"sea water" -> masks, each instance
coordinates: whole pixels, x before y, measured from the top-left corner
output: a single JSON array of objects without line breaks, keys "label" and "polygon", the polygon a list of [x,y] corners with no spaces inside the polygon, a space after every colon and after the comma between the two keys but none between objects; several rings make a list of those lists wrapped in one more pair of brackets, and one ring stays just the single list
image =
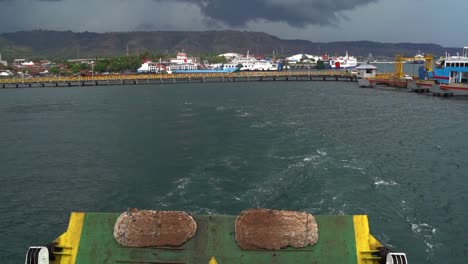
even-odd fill
[{"label": "sea water", "polygon": [[244,209],[257,207],[306,211],[313,214],[334,215],[368,214],[372,234],[384,244],[407,253],[410,263],[468,263],[468,121],[468,100],[438,98],[405,92],[358,88],[357,83],[343,82],[293,82],[218,83],[66,88],[0,89],[0,263],[22,263],[28,247],[34,245],[46,245],[67,229],[70,211],[122,212],[131,207],[161,210],[184,210],[197,214],[237,214]]}]

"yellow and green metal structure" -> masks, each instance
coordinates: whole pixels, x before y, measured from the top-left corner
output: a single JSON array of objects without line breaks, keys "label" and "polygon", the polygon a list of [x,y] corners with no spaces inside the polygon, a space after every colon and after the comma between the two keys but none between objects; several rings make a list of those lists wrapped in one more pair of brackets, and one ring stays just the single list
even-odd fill
[{"label": "yellow and green metal structure", "polygon": [[366,264],[379,263],[381,258],[377,256],[382,245],[370,233],[367,215],[341,216],[331,216],[319,215],[315,216],[319,229],[319,239],[317,244],[298,249],[291,247],[276,251],[266,250],[245,251],[239,248],[235,240],[235,222],[236,216],[222,215],[207,215],[193,216],[198,226],[195,236],[183,245],[179,247],[159,247],[139,248],[125,247],[118,244],[113,236],[114,223],[120,214],[116,213],[94,213],[72,212],[67,231],[54,241],[55,247],[52,252],[56,259],[50,263],[59,264],[118,263],[133,263],[185,264],[216,263],[221,264],[228,263],[263,264],[280,263],[303,264],[332,263]]}]

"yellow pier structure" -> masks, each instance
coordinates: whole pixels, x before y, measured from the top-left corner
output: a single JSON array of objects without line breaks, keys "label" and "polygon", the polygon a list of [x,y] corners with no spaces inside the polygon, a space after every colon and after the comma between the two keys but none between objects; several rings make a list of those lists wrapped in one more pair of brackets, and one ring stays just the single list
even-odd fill
[{"label": "yellow pier structure", "polygon": [[[403,67],[404,60],[405,61],[409,60],[413,60],[416,58],[412,57],[403,57],[400,55],[396,55],[395,60],[395,78],[398,79],[402,78],[404,74]],[[434,62],[433,55],[429,54],[426,54],[423,59],[425,60],[425,68],[426,68],[428,72],[433,70],[433,66]]]}]

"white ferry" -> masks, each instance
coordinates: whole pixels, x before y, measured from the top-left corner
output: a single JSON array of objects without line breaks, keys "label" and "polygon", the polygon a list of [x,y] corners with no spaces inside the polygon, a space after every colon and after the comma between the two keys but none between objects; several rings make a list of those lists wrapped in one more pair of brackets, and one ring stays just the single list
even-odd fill
[{"label": "white ferry", "polygon": [[418,52],[412,59],[404,61],[404,63],[417,64],[424,64],[426,60],[425,59],[424,53],[422,53]]},{"label": "white ferry", "polygon": [[330,58],[329,63],[332,69],[346,69],[353,68],[357,67],[357,59],[353,56],[349,56],[347,51],[346,50],[346,55],[344,56]]},{"label": "white ferry", "polygon": [[278,64],[270,62],[271,61],[265,60],[256,60],[256,61],[244,63],[242,63],[242,68],[241,66],[240,71],[277,71],[278,69]]},{"label": "white ferry", "polygon": [[141,66],[137,71],[137,73],[157,73],[166,70],[166,67],[161,62],[157,63],[147,60],[145,60],[143,64]]}]

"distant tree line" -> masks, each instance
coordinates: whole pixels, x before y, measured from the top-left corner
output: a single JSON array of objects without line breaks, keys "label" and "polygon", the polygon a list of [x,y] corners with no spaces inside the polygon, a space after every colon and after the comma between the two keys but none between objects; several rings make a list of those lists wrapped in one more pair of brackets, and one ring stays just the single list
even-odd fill
[{"label": "distant tree line", "polygon": [[[88,74],[94,71],[94,73],[115,72],[133,72],[137,70],[146,59],[157,63],[160,60],[167,61],[171,58],[175,58],[177,54],[175,53],[155,53],[148,51],[137,55],[127,55],[109,58],[96,58],[93,66],[87,63],[80,63],[70,62],[62,58],[55,58],[51,60],[56,64],[48,69],[49,73],[55,75],[68,75],[84,73]],[[213,53],[206,53],[208,54],[203,54],[198,57],[200,63],[201,62],[207,61],[210,63],[227,63],[228,61],[226,58]],[[47,59],[42,57],[36,57],[31,60],[37,62]],[[0,69],[12,69],[12,67],[0,67]]]}]

